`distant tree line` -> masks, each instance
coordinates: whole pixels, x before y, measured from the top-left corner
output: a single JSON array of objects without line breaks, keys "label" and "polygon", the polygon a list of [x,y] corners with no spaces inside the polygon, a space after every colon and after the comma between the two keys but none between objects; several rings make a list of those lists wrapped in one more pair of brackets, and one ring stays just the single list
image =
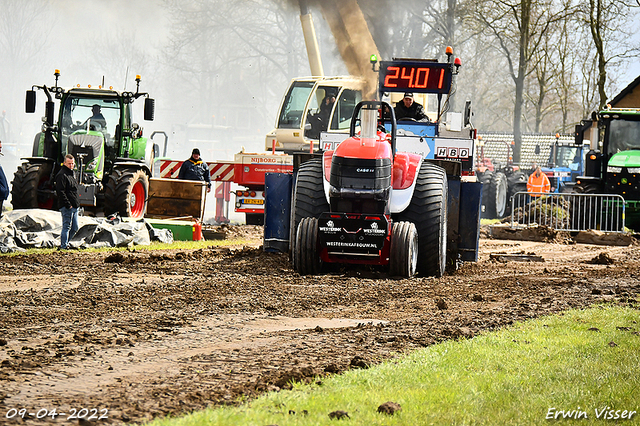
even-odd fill
[{"label": "distant tree line", "polygon": [[[512,131],[518,145],[523,132],[572,132],[573,125],[603,105],[629,82],[616,81],[628,60],[639,56],[637,29],[639,4],[634,0],[431,0],[359,0],[382,59],[409,57],[445,59],[445,47],[451,45],[464,64],[456,80],[456,94],[450,108],[459,110],[467,99],[472,101],[474,125],[483,131]],[[310,74],[296,0],[157,0],[157,6],[164,10],[167,21],[160,30],[169,34],[154,44],[153,34],[141,34],[131,27],[118,28],[118,22],[111,23],[109,33],[77,38],[77,50],[68,53],[67,67],[89,66],[94,74],[107,75],[120,89],[120,82],[138,73],[151,76],[145,80],[162,89],[154,91],[160,105],[171,108],[171,120],[205,122],[234,126],[244,118],[248,134],[261,139],[275,120],[277,108],[290,79]],[[38,81],[21,81],[32,75],[21,71],[20,64],[42,64],[47,56],[65,57],[55,50],[55,38],[46,25],[32,25],[36,21],[55,13],[57,1],[21,0],[3,0],[3,12],[0,18],[0,68],[4,78],[15,79],[19,84],[5,84],[5,102],[22,110],[22,91]],[[346,74],[328,26],[316,4],[309,0],[319,39],[326,74]],[[233,124],[225,113],[232,105],[244,111]]]}]

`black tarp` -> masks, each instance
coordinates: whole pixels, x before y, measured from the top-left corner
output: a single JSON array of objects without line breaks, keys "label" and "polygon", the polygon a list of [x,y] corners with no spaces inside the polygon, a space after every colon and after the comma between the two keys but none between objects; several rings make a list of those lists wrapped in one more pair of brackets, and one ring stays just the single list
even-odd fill
[{"label": "black tarp", "polygon": [[[174,241],[170,230],[154,228],[143,219],[136,221],[122,220],[118,217],[111,219],[79,216],[79,230],[69,243],[70,247],[75,248],[119,247],[135,245],[150,245],[151,241],[170,243]],[[60,244],[60,234],[62,226],[61,212],[56,211],[37,209],[7,211],[0,220],[0,252],[4,253],[23,250],[29,248],[57,248]]]}]

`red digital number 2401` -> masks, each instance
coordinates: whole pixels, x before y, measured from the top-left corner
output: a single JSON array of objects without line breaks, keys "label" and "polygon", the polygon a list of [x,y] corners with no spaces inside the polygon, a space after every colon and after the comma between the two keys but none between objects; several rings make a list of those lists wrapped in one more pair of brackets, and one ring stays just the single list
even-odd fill
[{"label": "red digital number 2401", "polygon": [[[403,67],[391,66],[387,68],[387,74],[385,78],[384,85],[386,87],[398,87],[397,80],[406,80],[407,82],[406,87],[403,83],[402,87],[415,88],[427,88],[429,79],[430,68],[426,67],[415,68],[413,67]],[[444,68],[440,68],[440,75],[438,79],[437,89],[442,89],[445,72]]]}]

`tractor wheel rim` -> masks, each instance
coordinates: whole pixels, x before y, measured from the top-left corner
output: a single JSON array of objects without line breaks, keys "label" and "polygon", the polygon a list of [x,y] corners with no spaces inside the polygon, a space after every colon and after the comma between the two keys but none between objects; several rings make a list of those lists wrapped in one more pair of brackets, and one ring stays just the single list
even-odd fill
[{"label": "tractor wheel rim", "polygon": [[130,209],[132,217],[141,217],[143,212],[145,196],[143,183],[139,182],[136,182],[133,187],[131,192],[130,203]]},{"label": "tractor wheel rim", "polygon": [[498,213],[499,215],[503,214],[506,208],[507,198],[507,186],[503,183],[505,182],[501,182],[498,187],[497,192],[497,203],[496,201]]},{"label": "tractor wheel rim", "polygon": [[410,252],[409,257],[409,276],[411,277],[415,275],[417,269],[418,257],[418,243],[417,232],[414,237],[411,241],[409,252]]}]

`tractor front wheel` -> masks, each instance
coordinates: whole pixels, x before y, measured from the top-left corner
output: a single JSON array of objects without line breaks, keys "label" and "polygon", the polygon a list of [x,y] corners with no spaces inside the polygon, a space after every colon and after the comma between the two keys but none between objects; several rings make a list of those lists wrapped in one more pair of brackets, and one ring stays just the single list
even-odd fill
[{"label": "tractor front wheel", "polygon": [[315,275],[320,273],[322,264],[318,251],[318,218],[306,217],[301,220],[297,228],[294,258],[294,266],[300,275]]},{"label": "tractor front wheel", "polygon": [[507,204],[507,208],[505,214],[511,214],[515,206],[513,205],[514,203],[519,204],[518,207],[522,207],[524,204],[522,201],[524,196],[520,195],[517,199],[512,197],[517,193],[527,193],[527,182],[528,178],[526,174],[520,170],[516,171],[507,178],[508,185]]},{"label": "tractor front wheel", "polygon": [[115,168],[108,177],[105,190],[105,200],[104,211],[105,215],[116,213],[123,217],[143,218],[146,212],[149,189],[149,182],[147,174],[141,169],[136,170],[132,169],[121,169]]},{"label": "tractor front wheel", "polygon": [[14,209],[30,209],[34,208],[49,209],[55,209],[55,182],[51,175],[52,171],[52,164],[48,163],[23,163],[14,174],[14,179],[12,183],[12,205]]},{"label": "tractor front wheel", "polygon": [[414,224],[410,222],[397,222],[393,224],[390,249],[389,272],[390,276],[400,276],[406,278],[410,278],[414,276],[417,270],[418,248],[418,233]]}]

